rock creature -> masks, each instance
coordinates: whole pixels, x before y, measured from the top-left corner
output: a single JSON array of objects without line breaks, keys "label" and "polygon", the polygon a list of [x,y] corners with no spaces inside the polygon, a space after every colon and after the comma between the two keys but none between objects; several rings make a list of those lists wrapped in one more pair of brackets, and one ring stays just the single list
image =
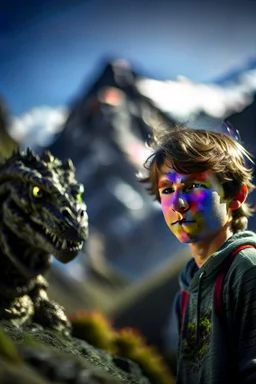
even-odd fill
[{"label": "rock creature", "polygon": [[43,275],[49,268],[52,260],[52,255],[61,262],[66,263],[75,258],[81,250],[88,234],[88,217],[86,211],[86,206],[82,198],[83,186],[76,181],[75,174],[75,169],[71,160],[64,163],[54,157],[47,151],[40,157],[29,149],[25,152],[16,152],[0,165],[0,318],[8,320],[19,326],[35,322],[47,327],[68,333],[70,328],[70,324],[61,306],[48,298],[46,291],[48,285]]}]

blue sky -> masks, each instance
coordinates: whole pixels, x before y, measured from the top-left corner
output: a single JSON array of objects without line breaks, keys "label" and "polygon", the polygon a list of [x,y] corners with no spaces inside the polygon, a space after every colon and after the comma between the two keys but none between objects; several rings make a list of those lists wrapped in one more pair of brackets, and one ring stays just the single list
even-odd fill
[{"label": "blue sky", "polygon": [[194,1],[136,0],[91,0],[81,1],[54,0],[50,1],[28,0],[21,2],[9,0],[2,8],[0,18],[0,92],[5,98],[13,114],[18,115],[35,106],[47,105],[56,106],[67,104],[98,75],[103,58],[111,57],[115,58],[122,57],[128,59],[141,74],[158,79],[172,79],[179,75],[185,76],[195,81],[209,82],[222,76],[228,72],[246,66],[248,61],[256,57],[256,28],[255,17],[256,5],[254,1],[217,2],[213,1],[198,2]]}]

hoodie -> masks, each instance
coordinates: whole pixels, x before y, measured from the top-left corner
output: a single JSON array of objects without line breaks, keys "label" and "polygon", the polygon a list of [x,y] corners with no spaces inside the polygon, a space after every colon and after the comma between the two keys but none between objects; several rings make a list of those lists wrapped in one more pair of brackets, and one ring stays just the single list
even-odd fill
[{"label": "hoodie", "polygon": [[248,231],[242,231],[229,238],[203,265],[200,269],[196,266],[194,259],[188,261],[180,276],[180,287],[189,293],[189,299],[182,320],[180,314],[179,300],[175,300],[177,323],[181,323],[178,347],[177,366],[177,384],[243,384],[256,383],[256,249],[248,248],[241,251],[237,254],[226,275],[223,284],[222,296],[225,324],[216,311],[213,303],[214,285],[222,264],[231,253],[241,245],[250,244],[256,247],[256,236],[254,232]]}]

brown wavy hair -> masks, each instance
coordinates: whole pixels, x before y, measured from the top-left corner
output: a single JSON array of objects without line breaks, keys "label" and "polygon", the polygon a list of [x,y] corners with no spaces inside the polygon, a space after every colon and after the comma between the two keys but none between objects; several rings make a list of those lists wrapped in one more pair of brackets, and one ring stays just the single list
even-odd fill
[{"label": "brown wavy hair", "polygon": [[[181,174],[187,174],[212,170],[216,175],[218,179],[223,186],[226,199],[232,199],[240,190],[242,183],[246,185],[249,193],[255,189],[255,185],[252,183],[253,175],[253,168],[247,167],[246,160],[254,164],[252,155],[239,143],[234,139],[225,134],[201,129],[194,129],[177,125],[173,128],[168,130],[164,129],[154,131],[149,145],[153,151],[144,164],[144,166],[148,172],[148,175],[144,177],[139,177],[139,181],[149,185],[147,189],[149,193],[155,196],[156,200],[160,201],[157,185],[162,164],[165,164],[172,169]],[[246,229],[248,225],[248,217],[253,215],[256,210],[256,208],[245,201],[237,210],[232,211],[233,218],[232,223],[232,231],[235,233]]]}]

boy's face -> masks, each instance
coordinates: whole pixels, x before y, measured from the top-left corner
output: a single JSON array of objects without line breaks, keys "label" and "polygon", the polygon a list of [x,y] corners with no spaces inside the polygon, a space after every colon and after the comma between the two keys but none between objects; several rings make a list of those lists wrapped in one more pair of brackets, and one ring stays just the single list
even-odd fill
[{"label": "boy's face", "polygon": [[178,173],[164,165],[162,169],[163,174],[159,174],[158,187],[162,209],[166,223],[170,229],[180,242],[185,243],[194,243],[212,238],[222,231],[227,223],[233,219],[229,207],[229,201],[224,199],[224,190],[213,171],[184,175]]}]

